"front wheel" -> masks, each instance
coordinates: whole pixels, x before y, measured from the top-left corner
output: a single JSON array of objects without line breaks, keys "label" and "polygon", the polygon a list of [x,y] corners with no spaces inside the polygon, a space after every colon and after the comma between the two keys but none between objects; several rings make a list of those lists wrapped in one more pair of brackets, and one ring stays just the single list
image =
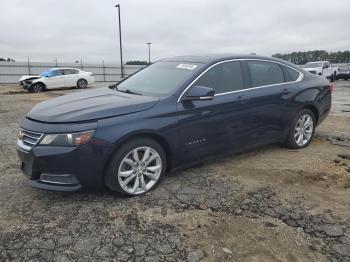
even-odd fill
[{"label": "front wheel", "polygon": [[143,194],[151,190],[158,184],[166,169],[167,163],[165,152],[160,144],[153,139],[145,138],[140,138],[128,142],[125,144],[115,153],[107,170],[105,178],[106,185],[111,189],[120,193],[132,196]]},{"label": "front wheel", "polygon": [[290,128],[288,137],[286,141],[286,143],[287,147],[295,149],[299,149],[307,147],[311,141],[312,138],[314,134],[316,122],[315,117],[312,111],[308,109],[302,109],[296,116]]},{"label": "front wheel", "polygon": [[45,88],[46,87],[42,84],[40,83],[36,83],[34,84],[30,87],[29,91],[35,93],[43,92]]}]

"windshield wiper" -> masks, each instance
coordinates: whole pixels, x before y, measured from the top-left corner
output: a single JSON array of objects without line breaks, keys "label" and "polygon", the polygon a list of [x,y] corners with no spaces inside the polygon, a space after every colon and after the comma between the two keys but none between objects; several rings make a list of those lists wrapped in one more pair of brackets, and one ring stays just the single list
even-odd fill
[{"label": "windshield wiper", "polygon": [[129,94],[142,95],[141,93],[138,93],[134,91],[132,91],[129,89],[122,90],[117,88],[116,88],[117,91],[127,93]]}]

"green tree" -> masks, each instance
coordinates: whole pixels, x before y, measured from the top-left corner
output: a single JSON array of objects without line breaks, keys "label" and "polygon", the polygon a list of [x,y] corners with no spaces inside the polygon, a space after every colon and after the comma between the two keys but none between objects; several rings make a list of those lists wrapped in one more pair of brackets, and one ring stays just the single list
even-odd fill
[{"label": "green tree", "polygon": [[328,52],[324,50],[312,50],[314,51],[300,52],[293,52],[288,54],[284,54],[278,53],[272,56],[274,57],[289,61],[296,64],[304,64],[308,62],[315,61],[322,61],[324,60],[329,61],[332,63],[350,63],[350,51],[346,51]]},{"label": "green tree", "polygon": [[133,61],[128,61],[124,64],[127,65],[148,65],[148,62],[146,61],[140,61],[137,60]]}]

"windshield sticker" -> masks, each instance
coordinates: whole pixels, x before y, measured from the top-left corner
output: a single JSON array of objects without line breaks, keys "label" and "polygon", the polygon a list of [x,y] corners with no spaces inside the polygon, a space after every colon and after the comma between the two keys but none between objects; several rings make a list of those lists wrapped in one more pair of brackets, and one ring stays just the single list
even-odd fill
[{"label": "windshield sticker", "polygon": [[194,70],[197,66],[198,65],[190,64],[180,64],[176,66],[177,68],[190,70]]}]

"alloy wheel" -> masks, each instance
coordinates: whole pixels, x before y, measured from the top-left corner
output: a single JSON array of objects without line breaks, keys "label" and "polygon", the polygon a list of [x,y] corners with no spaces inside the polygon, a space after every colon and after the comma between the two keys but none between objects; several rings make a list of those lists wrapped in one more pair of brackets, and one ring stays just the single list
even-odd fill
[{"label": "alloy wheel", "polygon": [[34,93],[38,93],[42,91],[42,86],[39,84],[35,84],[33,87],[33,91]]},{"label": "alloy wheel", "polygon": [[294,138],[297,145],[302,146],[306,145],[310,140],[312,136],[314,130],[314,126],[313,119],[309,114],[304,114],[299,117],[299,118],[295,126],[294,133]]},{"label": "alloy wheel", "polygon": [[78,86],[79,88],[83,88],[87,87],[87,82],[84,80],[79,80],[78,82]]},{"label": "alloy wheel", "polygon": [[161,158],[158,152],[154,149],[150,147],[139,147],[130,151],[122,160],[119,166],[118,173],[118,181],[121,188],[126,192],[133,195],[136,195],[144,193],[148,191],[156,184],[160,177],[162,170],[162,163]]}]

